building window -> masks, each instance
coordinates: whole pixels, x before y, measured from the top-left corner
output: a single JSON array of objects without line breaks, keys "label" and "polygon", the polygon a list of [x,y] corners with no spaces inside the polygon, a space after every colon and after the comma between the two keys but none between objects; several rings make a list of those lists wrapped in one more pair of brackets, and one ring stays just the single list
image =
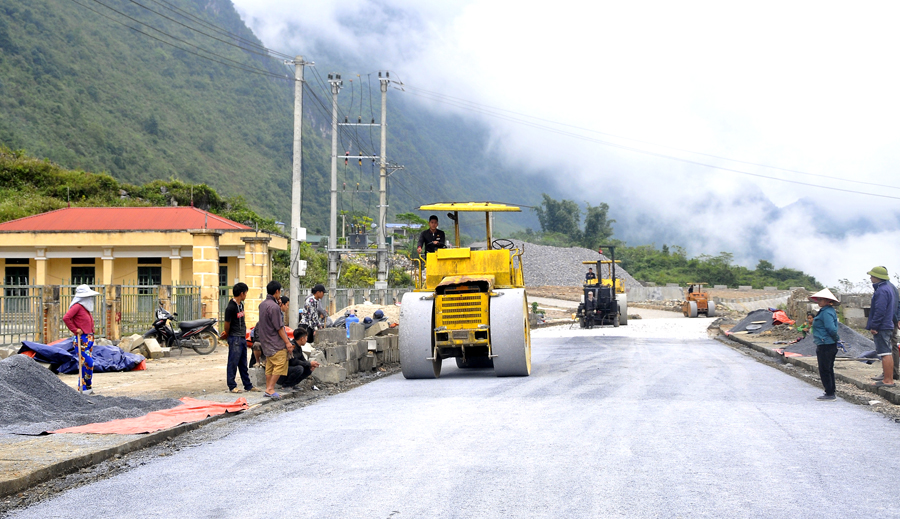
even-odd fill
[{"label": "building window", "polygon": [[162,257],[139,257],[137,261],[138,265],[162,265]]},{"label": "building window", "polygon": [[72,258],[71,261],[72,265],[95,265],[97,259],[93,258]]},{"label": "building window", "polygon": [[91,285],[95,285],[95,267],[91,266],[71,266],[71,284],[76,285],[83,285],[81,284]]},{"label": "building window", "polygon": [[4,261],[6,261],[6,265],[29,265],[29,259],[25,258],[8,258]]}]

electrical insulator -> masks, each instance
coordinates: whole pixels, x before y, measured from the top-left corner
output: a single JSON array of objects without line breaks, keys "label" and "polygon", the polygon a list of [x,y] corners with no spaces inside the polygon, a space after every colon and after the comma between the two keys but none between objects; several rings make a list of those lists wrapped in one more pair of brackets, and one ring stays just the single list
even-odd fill
[{"label": "electrical insulator", "polygon": [[361,116],[358,116],[358,123],[361,123]]},{"label": "electrical insulator", "polygon": [[358,163],[359,161],[359,166],[363,165],[362,164],[362,159],[360,156]]},{"label": "electrical insulator", "polygon": [[345,116],[344,124],[345,123],[349,122],[348,121],[348,118]]}]

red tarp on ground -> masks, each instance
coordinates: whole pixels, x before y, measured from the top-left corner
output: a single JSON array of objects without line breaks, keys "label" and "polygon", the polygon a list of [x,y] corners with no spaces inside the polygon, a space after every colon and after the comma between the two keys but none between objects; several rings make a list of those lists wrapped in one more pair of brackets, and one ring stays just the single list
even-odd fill
[{"label": "red tarp on ground", "polygon": [[221,403],[184,397],[180,399],[183,405],[170,409],[152,412],[140,417],[115,420],[111,421],[61,429],[49,432],[56,433],[85,433],[108,434],[138,434],[154,432],[176,426],[185,423],[200,421],[210,416],[214,416],[230,412],[239,412],[250,408],[245,398],[240,398],[233,403]]}]

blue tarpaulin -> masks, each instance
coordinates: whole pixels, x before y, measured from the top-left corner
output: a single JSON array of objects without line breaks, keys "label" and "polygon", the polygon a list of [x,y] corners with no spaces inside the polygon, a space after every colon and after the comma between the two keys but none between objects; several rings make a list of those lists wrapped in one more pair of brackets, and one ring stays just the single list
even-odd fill
[{"label": "blue tarpaulin", "polygon": [[[31,351],[35,353],[34,359],[39,362],[49,363],[54,371],[65,374],[78,374],[78,361],[73,337],[50,345],[28,341],[22,341],[23,345],[19,352]],[[94,373],[125,371],[130,371],[146,359],[140,355],[126,352],[115,346],[106,346],[95,344],[92,349],[94,361]]]}]

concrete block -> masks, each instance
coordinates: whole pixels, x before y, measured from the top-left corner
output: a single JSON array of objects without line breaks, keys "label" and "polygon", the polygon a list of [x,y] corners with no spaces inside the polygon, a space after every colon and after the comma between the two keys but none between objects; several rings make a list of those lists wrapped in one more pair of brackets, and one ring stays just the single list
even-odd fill
[{"label": "concrete block", "polygon": [[357,350],[356,357],[358,359],[367,354],[368,350],[368,345],[369,341],[367,339],[363,339],[356,342],[356,346]]},{"label": "concrete block", "polygon": [[371,327],[366,330],[366,337],[371,337],[376,335],[383,331],[389,329],[389,323],[384,321],[380,322],[374,323]]},{"label": "concrete block", "polygon": [[128,337],[124,337],[119,341],[119,346],[122,350],[126,352],[130,352],[138,348],[142,344],[144,340],[142,335],[138,334],[134,334]]},{"label": "concrete block", "polygon": [[844,318],[848,319],[855,318],[860,318],[865,319],[866,317],[864,309],[860,308],[853,308],[847,307],[843,309]]},{"label": "concrete block", "polygon": [[359,359],[358,363],[360,372],[368,372],[372,371],[375,367],[375,355],[367,355]]},{"label": "concrete block", "polygon": [[249,368],[249,374],[251,382],[254,386],[264,390],[266,386],[265,372],[264,368],[257,366],[253,366],[255,367]]},{"label": "concrete block", "polygon": [[728,286],[726,285],[714,285],[713,289],[728,289]]},{"label": "concrete block", "polygon": [[367,352],[373,352],[377,351],[377,344],[375,340],[376,339],[368,339],[367,341],[366,339],[367,347]]},{"label": "concrete block", "polygon": [[386,362],[385,357],[386,359],[386,352],[379,352],[377,353],[376,354],[376,367],[379,366],[384,365]]},{"label": "concrete block", "polygon": [[349,341],[357,341],[364,338],[366,331],[365,326],[361,323],[350,323],[350,334]]},{"label": "concrete block", "polygon": [[358,358],[353,360],[348,360],[340,364],[347,370],[347,374],[350,375],[356,374],[358,371]]},{"label": "concrete block", "polygon": [[359,359],[358,351],[358,347],[357,343],[350,343],[343,347],[346,349],[346,357],[348,361],[355,361]]},{"label": "concrete block", "polygon": [[145,357],[152,359],[159,359],[164,357],[164,353],[162,348],[156,340],[157,339],[149,338],[143,341],[143,345],[146,349],[148,353]]},{"label": "concrete block", "polygon": [[766,291],[777,291],[778,289],[777,287],[771,286],[764,286],[763,290],[764,289]]},{"label": "concrete block", "polygon": [[752,290],[752,286],[739,286],[738,289],[740,291],[748,291]]},{"label": "concrete block", "polygon": [[335,384],[345,381],[347,376],[347,371],[343,366],[334,364],[328,364],[319,367],[310,375],[317,381],[323,383],[330,383]]},{"label": "concrete block", "polygon": [[307,357],[310,361],[315,361],[322,365],[326,364],[326,359],[324,353],[318,350],[316,350]]},{"label": "concrete block", "polygon": [[679,284],[677,283],[668,283],[667,282],[666,287],[679,287]]},{"label": "concrete block", "polygon": [[390,344],[390,339],[387,337],[375,337],[375,345],[376,343],[375,352],[382,352],[389,348]]},{"label": "concrete block", "polygon": [[4,359],[9,357],[17,353],[19,347],[7,346],[0,346],[0,359]]},{"label": "concrete block", "polygon": [[347,360],[346,350],[346,346],[339,346],[330,346],[325,349],[325,357],[328,363],[338,364]]},{"label": "concrete block", "polygon": [[95,340],[95,345],[106,346],[112,346],[114,345],[112,341],[108,339],[104,338],[99,338]]},{"label": "concrete block", "polygon": [[649,287],[655,287],[657,286],[655,282],[644,282],[644,286]]}]

